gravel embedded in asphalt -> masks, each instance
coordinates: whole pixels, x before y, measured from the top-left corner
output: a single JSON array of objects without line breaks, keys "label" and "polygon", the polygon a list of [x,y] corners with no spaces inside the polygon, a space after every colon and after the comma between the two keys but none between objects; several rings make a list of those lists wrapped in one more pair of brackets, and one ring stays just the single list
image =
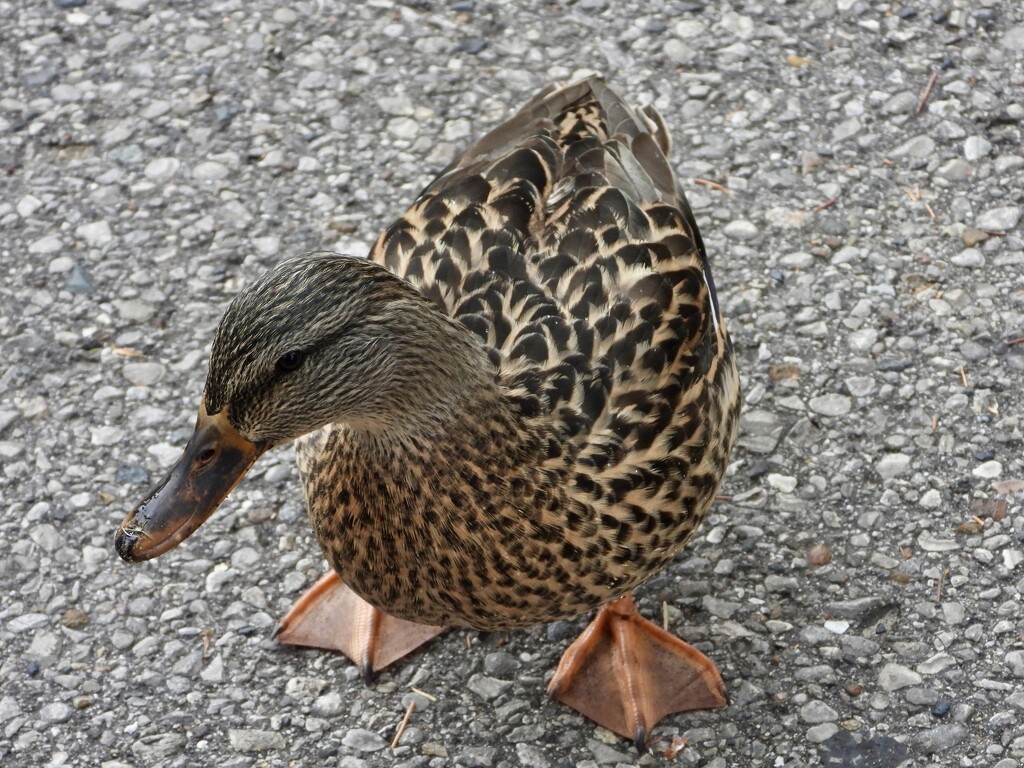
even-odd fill
[{"label": "gravel embedded in asphalt", "polygon": [[[719,292],[739,355],[746,400],[739,445],[720,501],[689,550],[638,592],[639,607],[712,656],[728,682],[729,708],[667,717],[640,763],[719,767],[757,765],[1018,766],[1024,763],[1024,513],[1024,5],[1008,0],[925,0],[900,6],[852,0],[711,4],[701,0],[486,3],[480,0],[343,3],[228,0],[163,4],[145,0],[0,0],[0,348],[0,731],[0,763],[16,766],[507,766],[610,765],[635,761],[631,745],[545,698],[545,681],[585,618],[503,635],[452,631],[367,685],[341,656],[282,648],[270,639],[275,621],[325,567],[308,525],[290,449],[266,455],[202,530],[173,552],[144,566],[120,563],[111,547],[114,527],[174,459],[192,430],[213,331],[230,296],[278,260],[319,247],[359,254],[456,152],[547,83],[594,68],[632,100],[654,102],[672,128],[675,163],[714,262]],[[416,705],[394,750],[390,745],[411,702]]]}]

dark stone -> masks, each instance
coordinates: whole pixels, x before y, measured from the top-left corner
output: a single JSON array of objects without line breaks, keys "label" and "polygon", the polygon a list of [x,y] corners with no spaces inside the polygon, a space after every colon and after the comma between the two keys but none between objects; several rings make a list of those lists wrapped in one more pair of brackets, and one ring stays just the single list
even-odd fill
[{"label": "dark stone", "polygon": [[875,735],[866,737],[841,730],[823,744],[825,749],[821,765],[830,768],[868,768],[874,766],[897,766],[911,756],[907,746],[891,737]]},{"label": "dark stone", "polygon": [[878,368],[881,371],[889,371],[900,372],[913,367],[914,363],[911,359],[905,359],[903,360],[887,360],[879,361]]},{"label": "dark stone", "polygon": [[93,292],[94,287],[88,274],[80,265],[76,264],[73,268],[68,277],[66,283],[66,288],[70,291],[75,293],[88,294]]},{"label": "dark stone", "polygon": [[572,640],[577,633],[577,631],[572,623],[565,621],[556,621],[547,625],[546,631],[547,639],[554,642],[563,642]]},{"label": "dark stone", "polygon": [[482,39],[473,39],[464,42],[457,46],[457,50],[474,55],[479,53],[485,49],[487,45],[487,41]]}]

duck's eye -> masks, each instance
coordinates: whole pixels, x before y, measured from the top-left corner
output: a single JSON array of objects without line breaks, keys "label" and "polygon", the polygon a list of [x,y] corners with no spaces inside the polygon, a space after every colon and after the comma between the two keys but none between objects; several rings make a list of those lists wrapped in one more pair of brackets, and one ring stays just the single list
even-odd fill
[{"label": "duck's eye", "polygon": [[290,350],[281,355],[276,363],[276,367],[279,372],[286,373],[296,371],[301,365],[304,358],[304,353],[298,350]]}]

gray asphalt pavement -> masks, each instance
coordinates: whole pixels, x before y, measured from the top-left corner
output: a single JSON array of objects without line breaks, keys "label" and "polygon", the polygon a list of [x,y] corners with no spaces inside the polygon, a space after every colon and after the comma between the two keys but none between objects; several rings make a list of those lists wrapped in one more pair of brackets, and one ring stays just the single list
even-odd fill
[{"label": "gray asphalt pavement", "polygon": [[[935,766],[1015,768],[1024,763],[1024,433],[1024,6],[1014,0],[851,0],[443,2],[0,0],[0,764],[7,766],[535,766]],[[366,686],[343,657],[281,647],[270,638],[277,619],[324,567],[306,519],[290,450],[268,454],[200,533],[160,560],[129,567],[112,550],[114,527],[175,458],[192,429],[213,329],[232,294],[281,258],[321,247],[360,254],[453,154],[545,84],[595,69],[633,100],[654,102],[675,136],[674,160],[713,258],[722,301],[738,351],[747,400],[741,434],[722,500],[683,557],[638,592],[639,607],[706,652],[720,665],[732,700],[728,709],[668,717],[639,761],[629,744],[545,698],[544,683],[584,619],[503,635],[453,631]],[[411,702],[417,704],[395,748],[390,744]]]}]

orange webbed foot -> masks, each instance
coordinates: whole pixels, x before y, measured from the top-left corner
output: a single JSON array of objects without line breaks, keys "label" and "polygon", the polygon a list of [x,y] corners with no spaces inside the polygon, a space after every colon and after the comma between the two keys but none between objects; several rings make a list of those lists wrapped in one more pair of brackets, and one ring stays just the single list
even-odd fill
[{"label": "orange webbed foot", "polygon": [[444,632],[446,628],[419,624],[390,616],[364,601],[342,582],[336,573],[330,572],[322,577],[299,598],[275,630],[274,637],[281,643],[340,651],[358,666],[365,680],[369,682],[375,673],[407,655],[434,637]]},{"label": "orange webbed foot", "polygon": [[639,751],[644,750],[652,728],[666,715],[684,711],[722,707],[728,703],[722,678],[713,662],[701,652],[639,615],[630,594],[603,606],[589,626],[566,651],[548,687],[549,694],[613,732],[633,740]]}]

